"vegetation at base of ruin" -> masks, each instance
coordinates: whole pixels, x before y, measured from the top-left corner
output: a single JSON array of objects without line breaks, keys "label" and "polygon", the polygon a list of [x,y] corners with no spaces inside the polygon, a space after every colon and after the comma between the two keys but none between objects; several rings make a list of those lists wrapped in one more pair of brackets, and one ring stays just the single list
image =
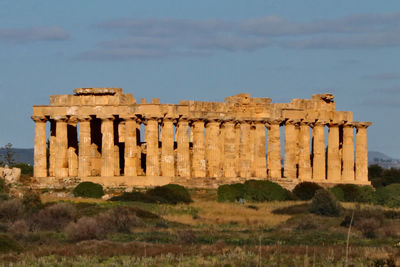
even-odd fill
[{"label": "vegetation at base of ruin", "polygon": [[311,182],[303,182],[296,185],[292,192],[294,195],[296,197],[301,200],[311,200],[314,196],[316,191],[323,188],[321,186],[315,183]]},{"label": "vegetation at base of ruin", "polygon": [[396,168],[385,169],[380,166],[376,164],[373,164],[368,167],[368,175],[369,179],[374,187],[377,188],[386,186],[395,183],[400,183],[400,169]]},{"label": "vegetation at base of ruin", "polygon": [[312,213],[319,215],[336,217],[340,215],[342,211],[342,207],[340,203],[333,194],[328,190],[322,189],[318,189],[315,193],[314,197],[312,198],[311,203],[309,207],[309,212]]},{"label": "vegetation at base of ruin", "polygon": [[73,191],[74,196],[77,197],[97,198],[101,198],[104,194],[103,188],[101,184],[99,184],[91,182],[82,182],[76,186]]},{"label": "vegetation at base of ruin", "polygon": [[[66,266],[77,265],[116,266],[147,266],[151,265],[174,266],[207,266],[211,265],[248,266],[320,266],[343,265],[348,227],[350,222],[348,218],[354,212],[354,217],[350,240],[350,265],[374,266],[381,263],[399,262],[400,248],[395,246],[400,240],[400,209],[392,209],[365,204],[343,203],[343,215],[336,217],[330,217],[309,213],[308,209],[312,202],[308,201],[275,201],[246,203],[218,202],[216,190],[190,189],[192,203],[164,204],[65,197],[57,197],[58,192],[52,195],[50,189],[40,197],[43,203],[37,204],[37,198],[29,197],[35,204],[14,198],[0,203],[0,246],[2,236],[7,237],[6,245],[15,244],[23,250],[12,250],[0,253],[0,262],[11,263],[15,266],[45,266],[49,265]],[[26,205],[39,207],[36,211],[27,212]],[[32,195],[36,193],[27,191]]]},{"label": "vegetation at base of ruin", "polygon": [[188,190],[184,187],[180,185],[174,184],[169,184],[162,186],[158,186],[154,188],[150,189],[145,192],[136,191],[128,192],[124,192],[120,195],[112,197],[109,201],[136,201],[148,203],[176,204],[181,203],[191,203],[192,199],[190,194]]},{"label": "vegetation at base of ruin", "polygon": [[220,185],[217,191],[218,197],[218,201],[222,202],[247,201],[252,202],[279,201],[291,200],[294,199],[292,193],[278,184],[270,181],[262,180],[249,180],[242,184],[238,183],[229,185]]},{"label": "vegetation at base of ruin", "polygon": [[382,205],[384,205],[390,207],[400,207],[400,183],[396,183],[398,184],[391,184],[384,187],[381,187],[376,190],[376,203]]}]

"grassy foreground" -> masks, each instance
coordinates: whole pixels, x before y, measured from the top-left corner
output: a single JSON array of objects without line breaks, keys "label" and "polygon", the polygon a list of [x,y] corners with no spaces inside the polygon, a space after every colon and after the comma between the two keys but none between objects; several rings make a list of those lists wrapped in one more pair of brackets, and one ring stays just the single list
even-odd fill
[{"label": "grassy foreground", "polygon": [[[215,190],[199,190],[191,192],[194,200],[192,204],[162,205],[134,202],[108,202],[100,200],[81,199],[43,195],[42,201],[46,203],[61,202],[72,203],[77,208],[79,216],[92,216],[119,206],[131,206],[156,214],[157,218],[146,218],[128,231],[109,234],[102,240],[71,241],[63,230],[55,231],[38,230],[14,237],[24,249],[22,252],[0,253],[1,266],[344,266],[348,227],[340,226],[346,216],[336,217],[326,217],[309,214],[305,209],[307,202],[297,201],[254,203],[217,203]],[[349,266],[395,266],[400,264],[400,218],[385,218],[385,223],[374,230],[374,236],[366,237],[363,231],[353,228],[350,235]],[[278,214],[272,210],[287,208],[295,205],[299,206],[297,210]],[[345,208],[355,208],[353,203],[345,203]]]}]

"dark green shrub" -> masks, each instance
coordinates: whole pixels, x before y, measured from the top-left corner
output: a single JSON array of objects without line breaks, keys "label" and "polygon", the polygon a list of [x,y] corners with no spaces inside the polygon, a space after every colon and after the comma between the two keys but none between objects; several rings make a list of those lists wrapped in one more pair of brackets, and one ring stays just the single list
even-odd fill
[{"label": "dark green shrub", "polygon": [[73,193],[75,197],[98,198],[101,198],[104,194],[103,188],[102,185],[96,183],[90,182],[83,182],[79,184],[74,188]]},{"label": "dark green shrub", "polygon": [[[360,186],[352,184],[338,184],[330,190],[334,193],[338,200],[348,202],[371,203],[375,202],[375,193],[374,189],[370,186]],[[343,193],[343,198],[342,198],[340,190],[340,188]]]},{"label": "dark green shrub", "polygon": [[4,193],[8,192],[8,188],[6,184],[4,179],[2,178],[0,178],[0,193]]},{"label": "dark green shrub", "polygon": [[23,248],[19,243],[9,236],[5,234],[0,234],[0,252],[19,252],[23,251]]},{"label": "dark green shrub", "polygon": [[272,212],[274,214],[284,214],[291,215],[308,213],[309,206],[306,202],[305,204],[299,204],[281,208],[274,209]]},{"label": "dark green shrub", "polygon": [[384,224],[385,220],[385,214],[383,209],[378,207],[366,207],[362,208],[358,204],[354,210],[355,211],[348,211],[344,219],[340,225],[346,227],[348,227],[350,224],[352,212],[354,212],[353,219],[353,224],[354,228],[358,230],[362,233],[364,237],[369,238],[373,238],[376,236],[377,230],[381,228]]},{"label": "dark green shrub", "polygon": [[66,203],[59,203],[48,206],[41,210],[39,212],[35,217],[35,222],[38,226],[39,229],[44,230],[54,230],[58,231],[62,230],[65,226],[76,219],[77,213],[76,209],[73,205]]},{"label": "dark green shrub", "polygon": [[240,183],[235,183],[237,184],[228,184],[219,186],[217,190],[218,201],[221,202],[234,202],[239,200],[240,199],[244,199],[245,187],[245,185]]},{"label": "dark green shrub", "polygon": [[358,190],[357,202],[364,203],[375,203],[376,201],[376,193],[374,189],[370,186],[360,186],[359,185]]},{"label": "dark green shrub", "polygon": [[334,187],[328,189],[330,190],[328,191],[332,192],[338,201],[343,201],[345,200],[344,196],[344,192],[343,192],[342,188],[341,188],[337,186]]},{"label": "dark green shrub", "polygon": [[146,193],[146,195],[156,198],[160,198],[160,202],[168,203],[171,204],[184,203],[188,203],[192,202],[192,200],[190,194],[186,188],[180,185],[174,184],[169,184],[162,186],[158,186],[152,189],[149,189]]},{"label": "dark green shrub", "polygon": [[20,168],[21,170],[21,174],[26,175],[33,176],[33,166],[29,164],[23,163],[15,163],[17,164],[13,164],[12,167]]},{"label": "dark green shrub", "polygon": [[342,208],[340,204],[335,197],[331,192],[323,189],[319,189],[315,194],[313,198],[309,208],[309,212],[314,213],[319,215],[335,217],[340,215]]},{"label": "dark green shrub", "polygon": [[245,189],[245,194],[244,196],[247,201],[261,202],[266,201],[282,201],[291,199],[291,193],[287,190],[282,187],[278,184],[270,181],[262,180],[249,180],[244,183]]},{"label": "dark green shrub", "polygon": [[29,213],[33,213],[41,209],[43,205],[42,204],[40,196],[41,195],[32,190],[26,190],[23,196],[22,203],[24,205],[25,209],[25,211]]},{"label": "dark green shrub", "polygon": [[400,207],[400,184],[390,184],[390,185],[383,187],[378,188],[376,191],[376,203],[390,207]]},{"label": "dark green shrub", "polygon": [[304,182],[297,184],[295,188],[293,189],[293,193],[298,199],[303,200],[308,200],[312,199],[316,191],[323,188],[321,186],[315,183],[311,182]]},{"label": "dark green shrub", "polygon": [[0,220],[1,222],[10,223],[22,218],[24,213],[24,207],[20,200],[18,199],[12,199],[0,203]]}]

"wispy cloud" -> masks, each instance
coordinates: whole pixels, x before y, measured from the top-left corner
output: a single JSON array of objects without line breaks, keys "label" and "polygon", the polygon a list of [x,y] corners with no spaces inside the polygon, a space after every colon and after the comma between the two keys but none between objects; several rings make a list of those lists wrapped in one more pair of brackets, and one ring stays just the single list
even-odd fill
[{"label": "wispy cloud", "polygon": [[146,58],[193,55],[211,55],[217,51],[225,51],[229,52],[242,51],[251,52],[271,46],[294,49],[357,49],[391,47],[400,46],[400,12],[391,14],[365,14],[353,15],[332,19],[321,19],[303,22],[294,22],[279,16],[267,16],[262,18],[250,19],[240,21],[202,20],[167,18],[139,19],[123,18],[106,21],[96,25],[97,28],[118,37],[112,40],[99,43],[94,48],[79,55],[79,59],[115,59]]},{"label": "wispy cloud", "polygon": [[34,27],[30,28],[0,28],[0,41],[15,43],[21,43],[33,41],[54,41],[65,40],[69,38],[69,34],[64,28],[58,27]]},{"label": "wispy cloud", "polygon": [[399,80],[400,78],[400,72],[394,73],[396,72],[390,72],[386,73],[380,73],[376,74],[366,75],[362,77],[363,79],[378,80]]}]

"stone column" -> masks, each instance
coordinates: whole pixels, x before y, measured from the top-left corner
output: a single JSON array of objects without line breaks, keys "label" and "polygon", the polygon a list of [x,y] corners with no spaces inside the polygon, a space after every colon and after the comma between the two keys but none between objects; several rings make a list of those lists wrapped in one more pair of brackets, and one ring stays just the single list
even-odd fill
[{"label": "stone column", "polygon": [[90,176],[91,172],[91,134],[90,123],[91,117],[89,116],[81,116],[77,118],[80,124],[79,127],[79,156],[78,160],[79,164],[78,169],[78,175],[81,177],[86,177]]},{"label": "stone column", "polygon": [[296,125],[297,121],[293,120],[287,120],[285,123],[285,143],[284,150],[285,148],[284,163],[284,177],[287,178],[296,178],[297,170],[296,166],[297,140],[297,136]]},{"label": "stone column", "polygon": [[235,121],[235,127],[234,125],[235,135],[235,165],[236,177],[238,177],[240,173],[240,142],[241,138],[240,123],[239,121]]},{"label": "stone column", "polygon": [[266,178],[267,176],[266,161],[266,153],[265,126],[265,122],[260,121],[256,121],[255,123],[254,148],[254,157],[255,177],[262,178]]},{"label": "stone column", "polygon": [[363,183],[368,183],[368,160],[367,137],[367,128],[373,123],[367,122],[357,122],[359,123],[355,123],[356,129],[356,176],[355,174],[356,181]]},{"label": "stone column", "polygon": [[313,180],[317,181],[320,180],[325,180],[325,146],[324,127],[326,123],[322,121],[316,121],[316,122],[312,124],[313,128],[313,167],[312,172],[313,176]]},{"label": "stone column", "polygon": [[241,139],[240,140],[240,150],[239,171],[240,177],[248,178],[251,177],[251,157],[250,150],[251,152],[250,143],[250,129],[251,125],[249,121],[241,121],[240,124]]},{"label": "stone column", "polygon": [[187,119],[183,118],[180,118],[177,123],[176,135],[177,143],[177,175],[181,177],[190,177],[190,164],[189,141],[189,128]]},{"label": "stone column", "polygon": [[327,164],[327,180],[331,182],[336,182],[341,180],[341,164],[339,152],[339,127],[338,123],[332,122],[330,123],[329,124],[328,143]]},{"label": "stone column", "polygon": [[299,168],[299,178],[303,180],[311,180],[312,176],[311,168],[310,151],[310,138],[309,123],[304,121],[302,121],[301,123],[300,121],[299,143]]},{"label": "stone column", "polygon": [[57,146],[56,141],[56,123],[55,121],[51,119],[50,122],[50,128],[49,147],[49,175],[50,177],[54,177],[55,175],[55,170],[56,154],[56,150]]},{"label": "stone column", "polygon": [[205,155],[204,132],[204,121],[200,120],[196,120],[192,122],[193,140],[193,160],[192,165],[193,176],[196,177],[205,177],[206,175],[206,164]]},{"label": "stone column", "polygon": [[71,116],[68,121],[67,129],[68,143],[68,165],[69,177],[77,177],[78,175],[78,148],[77,127],[78,120],[75,116]]},{"label": "stone column", "polygon": [[124,158],[125,162],[124,171],[124,176],[137,176],[137,169],[138,165],[137,160],[137,124],[135,116],[125,116],[121,118],[125,120],[125,143]]},{"label": "stone column", "polygon": [[101,176],[106,177],[110,177],[114,176],[115,172],[114,170],[115,166],[115,162],[114,139],[114,116],[105,116],[101,118],[102,122],[101,126],[102,138],[102,148],[101,152],[102,156],[101,165]]},{"label": "stone column", "polygon": [[343,140],[342,159],[343,165],[342,176],[342,180],[350,182],[353,182],[355,178],[354,173],[354,144],[353,137],[354,139],[353,132],[353,124],[349,123],[347,123],[343,125]]},{"label": "stone column", "polygon": [[224,177],[237,177],[236,170],[236,156],[235,139],[236,135],[235,130],[235,123],[232,121],[228,121],[224,122],[224,147],[223,151],[224,155],[223,169],[224,173]]},{"label": "stone column", "polygon": [[47,119],[43,116],[33,116],[31,117],[35,124],[35,129],[34,152],[34,177],[47,177],[47,173],[46,142],[46,123]]},{"label": "stone column", "polygon": [[268,178],[281,178],[281,155],[280,132],[280,128],[281,120],[271,120],[266,125],[268,129],[268,149],[267,162],[268,174]]},{"label": "stone column", "polygon": [[207,177],[219,177],[220,167],[220,161],[219,140],[220,122],[216,120],[209,120],[206,124],[206,132],[205,130],[206,137],[206,150],[207,172]]},{"label": "stone column", "polygon": [[162,144],[161,155],[161,176],[174,177],[175,175],[175,170],[174,147],[174,137],[173,120],[170,118],[164,118],[162,122],[161,139]]},{"label": "stone column", "polygon": [[159,152],[158,145],[159,139],[159,135],[158,118],[148,118],[147,120],[145,132],[145,140],[147,145],[146,164],[146,176],[160,176],[160,167]]},{"label": "stone column", "polygon": [[67,123],[67,116],[56,116],[54,118],[56,122],[56,148],[55,173],[55,177],[60,178],[68,177],[68,146]]}]

